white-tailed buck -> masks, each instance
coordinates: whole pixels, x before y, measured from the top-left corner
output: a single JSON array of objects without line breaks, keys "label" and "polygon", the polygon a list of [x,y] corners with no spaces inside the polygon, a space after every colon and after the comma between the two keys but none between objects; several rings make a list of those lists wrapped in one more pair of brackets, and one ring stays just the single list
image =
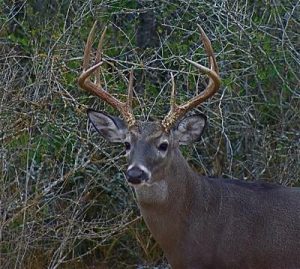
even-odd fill
[{"label": "white-tailed buck", "polygon": [[[182,105],[176,104],[174,78],[172,74],[171,110],[162,121],[146,122],[136,120],[132,112],[133,80],[133,72],[130,73],[127,102],[121,102],[102,88],[99,77],[100,73],[99,69],[102,63],[102,46],[105,30],[100,38],[95,63],[89,67],[93,36],[95,24],[89,35],[84,54],[83,71],[79,78],[80,87],[97,96],[122,113],[123,119],[92,110],[88,110],[88,116],[95,129],[107,140],[114,143],[124,143],[128,161],[127,180],[135,190],[139,207],[146,223],[152,234],[162,248],[172,269],[300,269],[300,189],[256,182],[250,183],[242,181],[200,176],[191,169],[179,150],[179,145],[185,145],[199,140],[206,123],[206,118],[202,115],[191,115],[184,117],[186,113],[199,105],[217,91],[220,85],[220,79],[216,61],[210,41],[199,25],[202,40],[209,60],[210,69],[190,60],[186,60],[210,78],[207,88],[197,96]],[[90,80],[91,74],[96,76],[96,83]]]}]

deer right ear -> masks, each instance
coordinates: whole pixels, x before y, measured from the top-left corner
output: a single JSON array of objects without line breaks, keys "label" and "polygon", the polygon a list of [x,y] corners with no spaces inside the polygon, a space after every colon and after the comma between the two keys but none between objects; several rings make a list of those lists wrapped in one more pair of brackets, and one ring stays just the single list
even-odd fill
[{"label": "deer right ear", "polygon": [[199,114],[197,115],[193,115],[183,118],[182,120],[178,122],[176,126],[173,130],[173,133],[175,137],[179,142],[180,145],[186,145],[194,142],[199,140],[202,134],[206,124],[206,118],[203,114]]},{"label": "deer right ear", "polygon": [[127,127],[124,121],[120,118],[108,115],[102,112],[98,112],[90,109],[87,112],[89,119],[93,126],[100,134],[102,136],[106,139],[111,142],[124,142],[126,135],[128,131]]}]

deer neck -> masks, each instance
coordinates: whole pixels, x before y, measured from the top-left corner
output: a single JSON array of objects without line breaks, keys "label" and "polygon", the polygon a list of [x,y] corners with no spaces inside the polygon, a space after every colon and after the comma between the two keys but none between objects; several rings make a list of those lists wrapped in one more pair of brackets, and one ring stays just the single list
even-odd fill
[{"label": "deer neck", "polygon": [[178,240],[182,233],[184,225],[184,221],[189,213],[190,204],[192,201],[192,191],[191,189],[195,181],[199,182],[201,181],[189,166],[185,159],[183,157],[179,151],[174,157],[168,167],[160,170],[161,172],[153,179],[154,183],[148,186],[147,185],[143,185],[135,189],[138,203],[142,215],[149,229],[156,240],[164,250],[168,258],[176,248],[176,244],[181,240]]}]

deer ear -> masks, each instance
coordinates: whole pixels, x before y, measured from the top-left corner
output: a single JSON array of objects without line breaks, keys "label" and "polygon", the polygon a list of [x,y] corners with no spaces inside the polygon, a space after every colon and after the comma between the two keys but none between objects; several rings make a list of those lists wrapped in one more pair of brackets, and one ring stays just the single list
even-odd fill
[{"label": "deer ear", "polygon": [[126,125],[124,121],[120,118],[108,115],[102,112],[98,112],[90,109],[87,112],[90,121],[95,129],[106,139],[111,142],[122,142],[125,140],[128,130]]},{"label": "deer ear", "polygon": [[200,139],[201,136],[206,124],[206,118],[204,115],[200,114],[199,115],[195,115],[189,116],[185,118],[178,122],[176,126],[173,130],[173,133],[175,137],[179,142],[180,145],[186,145],[194,142]]}]

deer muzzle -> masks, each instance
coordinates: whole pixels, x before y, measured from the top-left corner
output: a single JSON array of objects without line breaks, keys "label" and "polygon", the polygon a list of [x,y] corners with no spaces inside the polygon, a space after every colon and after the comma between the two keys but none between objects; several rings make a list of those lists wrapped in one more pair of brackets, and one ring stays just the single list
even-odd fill
[{"label": "deer muzzle", "polygon": [[128,171],[127,169],[126,175],[127,181],[131,184],[135,185],[140,184],[149,180],[150,178],[150,173],[145,167],[141,166],[129,166]]}]

